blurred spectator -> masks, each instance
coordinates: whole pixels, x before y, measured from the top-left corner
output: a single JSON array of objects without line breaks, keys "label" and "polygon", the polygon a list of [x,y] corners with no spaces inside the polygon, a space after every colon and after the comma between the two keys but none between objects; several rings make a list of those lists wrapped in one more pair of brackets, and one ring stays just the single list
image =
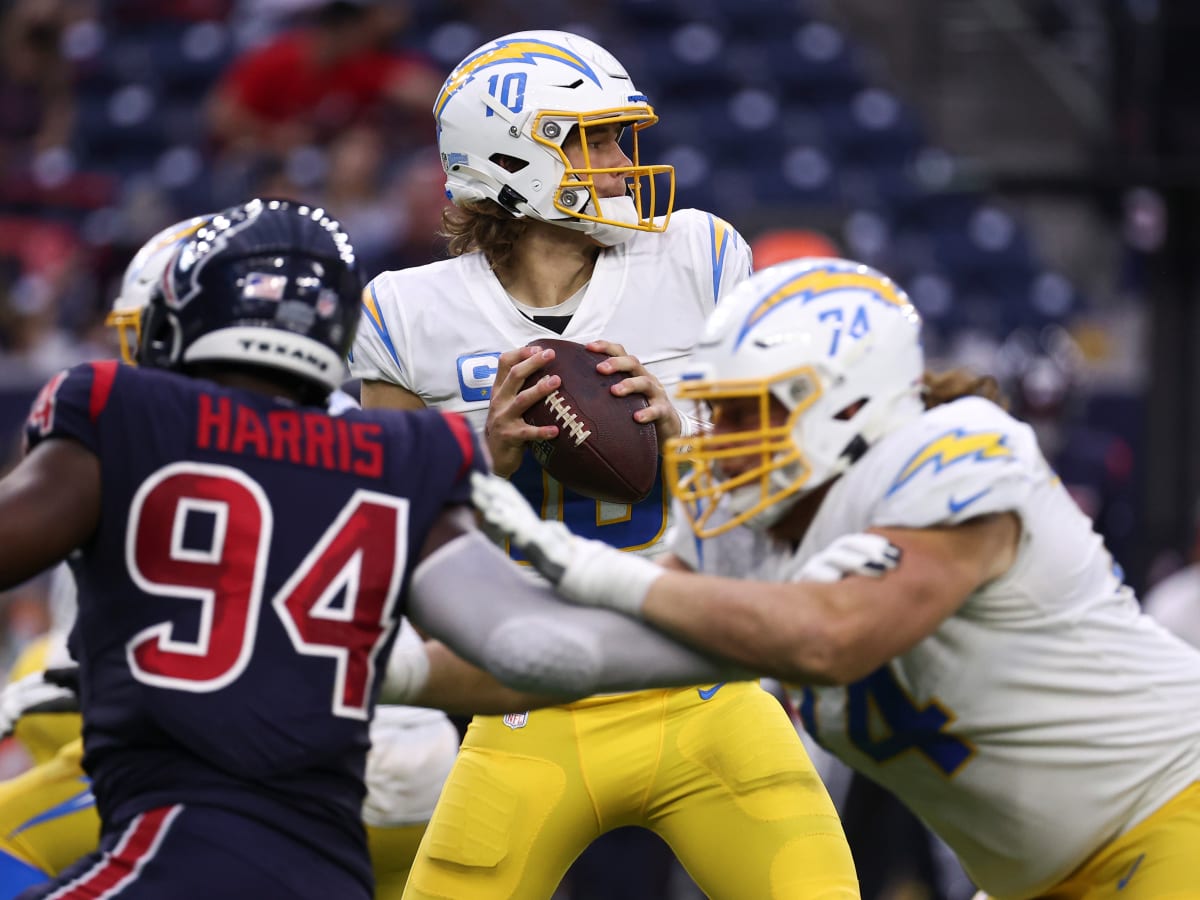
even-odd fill
[{"label": "blurred spectator", "polygon": [[329,167],[325,188],[324,203],[355,238],[355,248],[365,271],[372,276],[390,263],[389,258],[399,243],[405,216],[403,205],[396,201],[387,185],[387,154],[382,135],[374,128],[359,126],[343,131],[331,144],[328,155]]},{"label": "blurred spectator", "polygon": [[998,376],[1012,402],[1012,413],[1033,427],[1047,459],[1082,510],[1092,518],[1117,562],[1127,564],[1132,552],[1133,530],[1134,454],[1128,442],[1118,434],[1088,420],[1089,391],[1086,384],[1083,353],[1067,330],[1060,326],[1049,326],[1036,335],[1020,329],[1009,336],[999,350]]},{"label": "blurred spectator", "polygon": [[107,18],[115,24],[143,24],[157,19],[178,22],[218,20],[226,17],[232,10],[232,0],[104,0],[104,10]]},{"label": "blurred spectator", "polygon": [[0,372],[8,383],[44,379],[59,369],[85,360],[95,348],[82,348],[75,327],[85,332],[95,319],[90,304],[92,294],[81,270],[82,254],[77,236],[70,228],[62,224],[0,215]]},{"label": "blurred spectator", "polygon": [[429,113],[443,78],[420,57],[390,49],[390,44],[407,22],[406,10],[401,4],[336,0],[322,4],[302,18],[302,23],[238,58],[217,85],[209,110],[212,134],[227,150],[284,155],[300,147],[325,145],[344,128],[365,122],[419,133],[421,142],[432,141]]},{"label": "blurred spectator", "polygon": [[397,174],[394,186],[396,201],[403,212],[402,227],[399,241],[393,252],[390,267],[396,268],[423,264],[446,256],[446,239],[441,235],[443,210],[450,204],[445,192],[445,174],[435,148],[431,147],[428,151],[414,154]]},{"label": "blurred spectator", "polygon": [[1143,597],[1143,610],[1188,643],[1200,649],[1200,504],[1198,502],[1192,530],[1191,544],[1187,556],[1187,564],[1154,585]]},{"label": "blurred spectator", "polygon": [[767,231],[757,236],[751,242],[755,270],[761,270],[784,261],[805,257],[840,257],[842,253],[835,242],[819,232],[807,229],[784,228]]},{"label": "blurred spectator", "polygon": [[74,110],[71,68],[59,52],[59,43],[72,5],[54,0],[17,0],[9,5],[0,26],[0,170],[8,174],[19,168],[27,168],[37,154],[66,144],[70,134]]}]

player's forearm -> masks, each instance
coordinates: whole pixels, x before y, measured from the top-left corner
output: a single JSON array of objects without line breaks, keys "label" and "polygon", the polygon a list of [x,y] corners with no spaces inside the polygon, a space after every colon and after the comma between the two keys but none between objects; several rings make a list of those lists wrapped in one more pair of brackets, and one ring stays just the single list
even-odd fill
[{"label": "player's forearm", "polygon": [[430,641],[425,643],[430,665],[428,680],[420,691],[404,701],[409,705],[437,708],[453,714],[499,714],[533,709],[558,704],[574,698],[560,695],[524,692],[506,686],[488,672],[473,665],[455,654],[441,642]]},{"label": "player's forearm", "polygon": [[413,578],[409,610],[416,626],[443,641],[470,662],[496,675],[501,682],[518,691],[584,696],[594,693],[747,678],[748,673],[738,666],[717,663],[637,621],[608,610],[573,607],[560,602],[548,585],[529,577],[479,534],[472,534],[445,545],[421,563]]},{"label": "player's forearm", "polygon": [[640,615],[649,623],[706,652],[729,660],[760,674],[770,675],[792,683],[827,684],[840,682],[841,636],[832,618],[823,612],[824,605],[818,596],[828,590],[828,586],[752,582],[672,571],[663,575],[649,587]]},{"label": "player's forearm", "polygon": [[63,559],[74,549],[88,540],[100,521],[100,471],[98,457],[73,439],[53,438],[42,442],[11,472],[0,481],[0,590],[12,587],[36,575]]}]

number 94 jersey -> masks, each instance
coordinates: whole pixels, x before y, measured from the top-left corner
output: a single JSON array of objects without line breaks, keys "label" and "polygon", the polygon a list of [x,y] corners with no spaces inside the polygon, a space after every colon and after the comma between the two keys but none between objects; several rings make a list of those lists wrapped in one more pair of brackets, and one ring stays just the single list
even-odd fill
[{"label": "number 94 jersey", "polygon": [[25,430],[29,445],[56,438],[77,440],[100,460],[103,503],[99,528],[71,562],[79,589],[79,611],[69,644],[82,672],[85,761],[104,820],[117,823],[147,808],[190,801],[240,811],[293,833],[360,869],[369,880],[360,822],[369,721],[403,606],[401,595],[431,526],[446,506],[469,503],[469,470],[480,465],[480,450],[464,419],[432,411],[404,414],[350,410],[339,416],[179,375],[105,362],[81,365],[51,379],[35,402]]},{"label": "number 94 jersey", "polygon": [[892,791],[952,847],[975,882],[994,896],[1032,896],[1059,882],[1095,850],[1143,819],[1200,776],[1200,656],[1142,614],[1100,538],[1045,462],[1031,430],[985,399],[965,398],[933,409],[879,441],[833,485],[794,555],[741,528],[705,542],[672,540],[672,549],[700,570],[780,582],[790,580],[812,556],[840,536],[878,527],[932,527],[956,524],[981,514],[1011,511],[1020,517],[1023,532],[1017,558],[1008,573],[978,590],[929,637],[867,678],[845,687],[804,688],[799,701],[805,728],[845,762]]}]

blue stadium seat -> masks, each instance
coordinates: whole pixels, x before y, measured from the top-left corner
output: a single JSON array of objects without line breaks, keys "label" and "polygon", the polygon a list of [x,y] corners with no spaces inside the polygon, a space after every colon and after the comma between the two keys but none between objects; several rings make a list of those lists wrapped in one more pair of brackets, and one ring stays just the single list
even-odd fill
[{"label": "blue stadium seat", "polygon": [[863,86],[864,82],[852,50],[845,36],[831,24],[811,22],[792,30],[766,38],[762,41],[762,51],[781,93],[793,101],[806,100],[815,103],[825,103],[848,97]]},{"label": "blue stadium seat", "polygon": [[709,100],[712,96],[727,93],[737,86],[726,53],[724,37],[709,25],[692,22],[673,28],[647,30],[639,35],[637,59],[626,64],[629,70],[637,73],[636,82],[641,90],[649,95],[656,104],[678,110],[691,102]]},{"label": "blue stadium seat", "polygon": [[721,0],[715,3],[728,34],[756,39],[767,38],[781,31],[807,24],[810,20],[810,12],[807,4],[798,0]]}]

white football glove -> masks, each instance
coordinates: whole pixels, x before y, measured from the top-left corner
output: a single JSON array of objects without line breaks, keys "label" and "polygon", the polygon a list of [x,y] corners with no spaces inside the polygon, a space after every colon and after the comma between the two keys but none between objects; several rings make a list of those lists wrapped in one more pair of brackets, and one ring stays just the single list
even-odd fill
[{"label": "white football glove", "polygon": [[840,537],[805,563],[795,579],[831,583],[849,575],[859,575],[878,577],[895,568],[901,558],[901,550],[881,535],[869,533],[857,533]]},{"label": "white football glove", "polygon": [[427,683],[430,675],[430,661],[422,638],[407,619],[403,619],[391,653],[388,660],[378,702],[391,705],[407,703],[417,696]]},{"label": "white football glove", "polygon": [[79,709],[78,697],[74,690],[46,680],[46,671],[38,671],[25,676],[5,686],[0,693],[0,738],[8,736],[20,718],[26,714],[46,712],[73,712]]},{"label": "white football glove", "polygon": [[617,550],[599,541],[585,539],[572,534],[561,522],[542,520],[515,487],[507,479],[475,472],[472,476],[472,501],[483,518],[485,529],[494,538],[507,539],[524,553],[536,570],[554,586],[561,597],[579,605],[604,607],[637,617],[650,586],[665,571],[652,562]]}]

